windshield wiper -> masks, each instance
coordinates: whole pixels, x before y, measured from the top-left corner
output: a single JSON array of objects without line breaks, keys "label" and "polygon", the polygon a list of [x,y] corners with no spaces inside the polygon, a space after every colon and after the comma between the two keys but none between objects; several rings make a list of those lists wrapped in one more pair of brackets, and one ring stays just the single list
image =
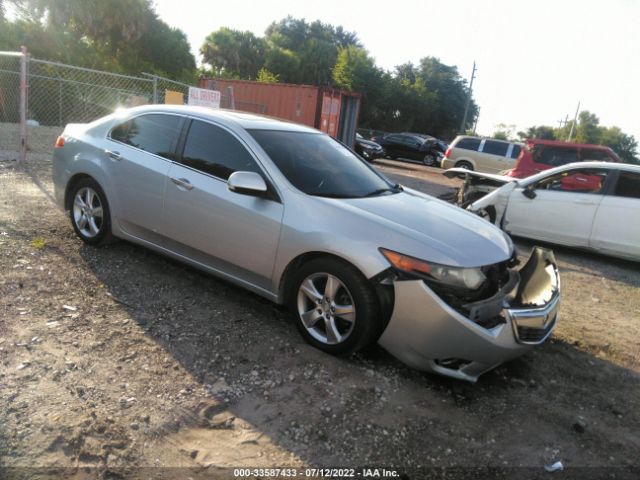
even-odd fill
[{"label": "windshield wiper", "polygon": [[401,191],[402,191],[402,187],[398,184],[396,184],[391,187],[388,187],[375,190],[363,196],[362,198],[380,195],[381,194],[387,192],[397,193]]}]

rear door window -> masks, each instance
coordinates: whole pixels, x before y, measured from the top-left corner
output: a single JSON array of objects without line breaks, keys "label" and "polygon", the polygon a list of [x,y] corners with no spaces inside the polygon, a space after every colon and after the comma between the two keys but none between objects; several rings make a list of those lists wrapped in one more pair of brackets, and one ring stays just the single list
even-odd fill
[{"label": "rear door window", "polygon": [[506,156],[509,145],[508,143],[501,142],[490,140],[486,140],[483,149],[483,153],[491,154],[501,156]]},{"label": "rear door window", "polygon": [[404,135],[406,136],[402,136],[402,143],[407,146],[409,147],[416,148],[420,146],[422,142],[422,141],[415,137]]},{"label": "rear door window", "polygon": [[180,163],[200,171],[225,180],[233,173],[237,171],[248,171],[262,174],[261,170],[249,152],[236,137],[224,129],[215,125],[200,121],[194,120],[189,128],[182,157]]},{"label": "rear door window", "polygon": [[577,148],[568,148],[546,147],[540,150],[537,150],[534,160],[537,162],[554,167],[561,166],[570,163],[579,161],[578,151]]},{"label": "rear door window", "polygon": [[640,174],[638,174],[627,172],[620,172],[614,192],[615,196],[640,199]]},{"label": "rear door window", "polygon": [[456,143],[455,148],[458,148],[477,151],[480,145],[481,139],[477,138],[463,138]]},{"label": "rear door window", "polygon": [[182,123],[184,121],[183,117],[174,115],[156,114],[147,114],[130,119],[112,129],[110,136],[111,139],[168,159],[175,159],[174,152]]}]

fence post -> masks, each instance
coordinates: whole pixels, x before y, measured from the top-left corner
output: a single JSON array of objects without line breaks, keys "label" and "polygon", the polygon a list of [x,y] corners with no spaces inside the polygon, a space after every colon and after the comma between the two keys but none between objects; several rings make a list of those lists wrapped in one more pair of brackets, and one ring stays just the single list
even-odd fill
[{"label": "fence post", "polygon": [[27,127],[26,123],[27,111],[27,96],[28,92],[27,77],[27,70],[28,54],[26,46],[22,46],[21,49],[20,82],[20,156],[19,163],[23,163],[26,161],[27,147]]},{"label": "fence post", "polygon": [[153,102],[154,104],[158,104],[157,87],[157,85],[158,77],[154,75],[153,78]]},{"label": "fence post", "polygon": [[233,87],[231,86],[229,86],[227,90],[228,90],[230,99],[230,107],[229,107],[231,110],[235,110],[235,103]]}]

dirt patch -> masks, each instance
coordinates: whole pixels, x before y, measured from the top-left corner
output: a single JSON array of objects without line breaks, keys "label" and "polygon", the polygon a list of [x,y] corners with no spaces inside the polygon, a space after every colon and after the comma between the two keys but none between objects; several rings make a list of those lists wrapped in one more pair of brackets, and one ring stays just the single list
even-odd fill
[{"label": "dirt patch", "polygon": [[[551,341],[536,351],[484,375],[475,386],[410,370],[377,348],[347,359],[329,357],[304,343],[282,309],[254,295],[123,241],[100,249],[86,246],[74,236],[67,216],[50,203],[50,163],[31,161],[23,170],[0,161],[0,464],[13,473],[56,470],[60,476],[80,476],[87,466],[106,478],[132,478],[140,468],[187,467],[192,477],[222,475],[227,467],[377,466],[396,467],[412,478],[424,478],[428,472],[442,472],[453,478],[527,478],[548,475],[542,467],[559,459],[580,478],[637,478],[640,461],[640,358],[638,348],[640,274],[636,265],[558,248],[564,293],[559,325]],[[521,241],[518,248],[524,253],[531,245]]]}]

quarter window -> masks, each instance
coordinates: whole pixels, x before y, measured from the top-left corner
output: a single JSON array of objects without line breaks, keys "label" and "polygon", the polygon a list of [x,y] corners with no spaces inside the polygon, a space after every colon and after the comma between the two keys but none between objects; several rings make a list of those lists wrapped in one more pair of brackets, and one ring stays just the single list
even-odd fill
[{"label": "quarter window", "polygon": [[614,194],[621,197],[640,198],[640,174],[631,173],[627,172],[620,172]]},{"label": "quarter window", "polygon": [[247,171],[261,173],[260,169],[248,151],[232,134],[221,128],[211,124],[194,120],[189,128],[182,157],[180,162],[185,165],[225,180],[236,171]]},{"label": "quarter window", "polygon": [[486,140],[483,150],[483,153],[491,154],[501,156],[506,156],[509,145],[508,143],[500,142],[490,140]]},{"label": "quarter window", "polygon": [[112,130],[110,134],[111,139],[168,159],[174,159],[174,152],[181,125],[183,118],[175,115],[153,114],[149,114],[133,118],[119,125]]},{"label": "quarter window", "polygon": [[513,148],[511,155],[511,158],[515,158],[514,159],[518,158],[519,155],[521,151],[521,146],[519,145],[515,145],[514,143]]},{"label": "quarter window", "polygon": [[591,149],[581,149],[581,161],[610,161],[612,160],[609,155],[606,151]]},{"label": "quarter window", "polygon": [[481,140],[482,139],[474,138],[463,138],[456,143],[454,147],[468,150],[472,150],[477,151],[479,147]]}]

